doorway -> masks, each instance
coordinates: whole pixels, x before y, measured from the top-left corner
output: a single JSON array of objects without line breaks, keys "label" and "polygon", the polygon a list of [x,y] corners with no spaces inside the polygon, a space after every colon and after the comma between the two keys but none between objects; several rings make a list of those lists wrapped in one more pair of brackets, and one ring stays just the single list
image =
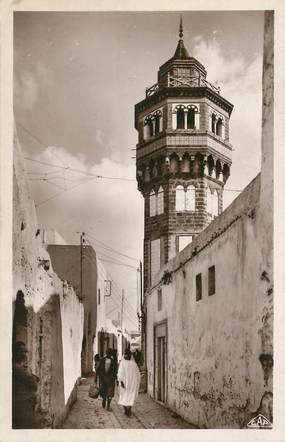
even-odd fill
[{"label": "doorway", "polygon": [[156,325],[154,329],[154,360],[155,364],[154,383],[154,395],[155,399],[161,402],[165,403],[167,396],[167,324],[165,320],[164,322]]}]

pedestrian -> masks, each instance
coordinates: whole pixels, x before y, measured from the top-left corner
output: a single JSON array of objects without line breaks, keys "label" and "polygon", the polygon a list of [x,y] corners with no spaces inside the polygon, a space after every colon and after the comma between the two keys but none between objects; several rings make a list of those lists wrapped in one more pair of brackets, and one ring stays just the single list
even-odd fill
[{"label": "pedestrian", "polygon": [[137,364],[134,359],[129,349],[126,349],[124,355],[124,359],[122,359],[119,366],[118,375],[118,380],[120,388],[120,394],[118,404],[123,405],[125,413],[129,418],[131,415],[131,409],[138,395],[140,382],[140,373]]},{"label": "pedestrian", "polygon": [[111,401],[114,396],[115,383],[117,374],[117,366],[115,361],[112,355],[112,349],[107,349],[106,354],[100,361],[97,367],[96,374],[96,381],[99,375],[99,393],[103,400],[102,403],[103,408],[105,408],[107,402],[107,410],[111,411],[110,405]]},{"label": "pedestrian", "polygon": [[136,349],[133,355],[136,362],[139,368],[140,368],[142,359],[142,355],[140,350]]},{"label": "pedestrian", "polygon": [[100,357],[99,354],[96,354],[94,358],[94,364],[95,372],[94,383],[97,384],[98,380],[97,373],[97,369],[99,365],[100,361]]}]

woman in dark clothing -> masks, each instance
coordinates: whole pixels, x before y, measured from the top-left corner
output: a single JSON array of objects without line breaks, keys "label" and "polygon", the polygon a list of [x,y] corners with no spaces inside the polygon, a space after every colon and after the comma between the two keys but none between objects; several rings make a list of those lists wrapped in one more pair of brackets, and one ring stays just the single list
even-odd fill
[{"label": "woman in dark clothing", "polygon": [[111,411],[110,405],[111,401],[114,396],[115,382],[117,374],[117,365],[112,355],[112,350],[107,348],[106,356],[101,359],[98,365],[96,372],[96,379],[99,375],[99,387],[100,395],[103,400],[102,405],[104,409],[107,401],[107,410]]}]

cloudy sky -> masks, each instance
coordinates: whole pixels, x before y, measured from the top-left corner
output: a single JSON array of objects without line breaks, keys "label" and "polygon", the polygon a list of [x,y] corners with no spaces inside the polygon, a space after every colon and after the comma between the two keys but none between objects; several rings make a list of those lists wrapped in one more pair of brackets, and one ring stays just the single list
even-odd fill
[{"label": "cloudy sky", "polygon": [[[26,160],[26,169],[29,175],[32,193],[36,203],[39,222],[42,226],[55,228],[69,243],[78,243],[78,231],[86,231],[114,278],[119,288],[124,288],[129,304],[136,308],[136,262],[102,247],[102,243],[131,257],[142,259],[143,229],[143,200],[136,188],[134,150],[137,140],[134,124],[134,104],[144,98],[145,88],[156,83],[158,67],[173,55],[177,44],[180,12],[143,13],[105,12],[70,13],[62,12],[16,12],[14,19],[14,110],[18,134],[25,157],[60,167],[54,167]],[[230,124],[230,140],[234,148],[231,175],[226,187],[225,206],[238,194],[230,189],[243,189],[260,171],[262,48],[263,12],[183,12],[184,42],[189,52],[205,65],[208,73],[207,79],[221,87],[221,94],[235,105]],[[93,174],[105,177],[122,179],[94,178]],[[119,266],[118,262],[126,263],[132,267]],[[66,167],[78,170],[67,171]]]}]

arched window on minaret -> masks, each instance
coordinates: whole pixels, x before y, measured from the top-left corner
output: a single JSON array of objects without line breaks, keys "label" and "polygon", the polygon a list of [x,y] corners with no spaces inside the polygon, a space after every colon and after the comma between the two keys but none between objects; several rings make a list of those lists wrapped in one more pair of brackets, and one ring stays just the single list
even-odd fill
[{"label": "arched window on minaret", "polygon": [[185,209],[185,193],[184,188],[182,185],[178,185],[176,188],[176,204],[175,202],[176,211],[184,211]]},{"label": "arched window on minaret", "polygon": [[184,129],[185,127],[185,120],[184,111],[184,107],[181,107],[177,108],[177,129]]},{"label": "arched window on minaret", "polygon": [[151,119],[149,119],[147,123],[149,130],[149,137],[152,137],[153,135],[153,123]]},{"label": "arched window on minaret", "polygon": [[156,214],[156,196],[154,191],[152,190],[149,197],[149,209],[150,217],[155,216]]},{"label": "arched window on minaret", "polygon": [[211,190],[208,186],[207,188],[207,194],[206,192],[207,198],[207,213],[211,215],[213,214],[213,199]]},{"label": "arched window on minaret", "polygon": [[214,133],[216,133],[216,115],[214,114],[212,114],[211,121],[211,131]]},{"label": "arched window on minaret", "polygon": [[222,137],[223,131],[223,123],[221,118],[220,117],[217,121],[216,128],[216,134],[221,137]]},{"label": "arched window on minaret", "polygon": [[195,109],[193,108],[189,109],[188,108],[187,117],[187,129],[194,129],[195,127]]},{"label": "arched window on minaret", "polygon": [[186,193],[186,210],[193,211],[195,211],[195,196],[196,198],[195,186],[191,185],[190,184],[187,188]]},{"label": "arched window on minaret", "polygon": [[212,213],[214,216],[218,216],[219,214],[219,198],[217,190],[214,190],[212,197],[212,205],[213,209]]},{"label": "arched window on minaret", "polygon": [[162,112],[159,110],[155,112],[154,117],[154,131],[155,135],[162,131]]},{"label": "arched window on minaret", "polygon": [[153,125],[151,117],[146,117],[144,121],[144,140],[147,140],[153,136]]},{"label": "arched window on minaret", "polygon": [[157,198],[157,214],[163,214],[164,212],[164,192],[162,186],[160,186],[158,191]]}]

